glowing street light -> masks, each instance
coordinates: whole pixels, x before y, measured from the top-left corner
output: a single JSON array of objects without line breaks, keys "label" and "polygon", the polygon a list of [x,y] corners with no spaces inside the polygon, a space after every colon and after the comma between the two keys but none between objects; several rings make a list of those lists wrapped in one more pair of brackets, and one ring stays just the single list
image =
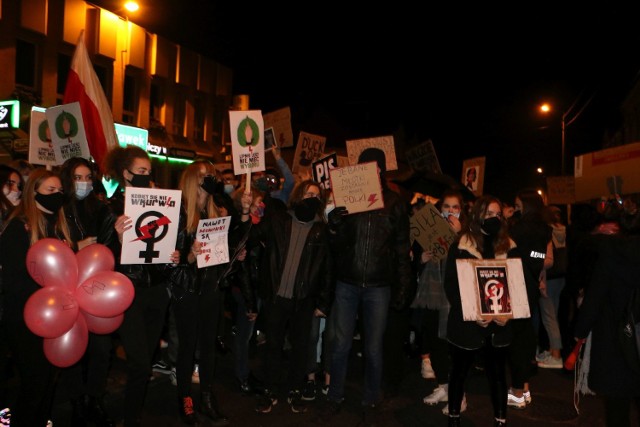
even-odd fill
[{"label": "glowing street light", "polygon": [[133,1],[127,1],[124,6],[125,9],[130,12],[135,12],[139,10],[139,6],[137,2]]}]

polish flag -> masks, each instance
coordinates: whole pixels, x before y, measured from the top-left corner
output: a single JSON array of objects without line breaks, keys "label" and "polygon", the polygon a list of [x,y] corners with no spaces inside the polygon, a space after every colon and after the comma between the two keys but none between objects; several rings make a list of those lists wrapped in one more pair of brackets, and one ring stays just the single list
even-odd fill
[{"label": "polish flag", "polygon": [[102,87],[94,69],[84,42],[84,29],[80,35],[72,60],[65,89],[63,104],[79,101],[85,128],[85,132],[90,152],[97,164],[101,165],[106,153],[112,148],[118,146],[118,141],[115,129],[112,111]]}]

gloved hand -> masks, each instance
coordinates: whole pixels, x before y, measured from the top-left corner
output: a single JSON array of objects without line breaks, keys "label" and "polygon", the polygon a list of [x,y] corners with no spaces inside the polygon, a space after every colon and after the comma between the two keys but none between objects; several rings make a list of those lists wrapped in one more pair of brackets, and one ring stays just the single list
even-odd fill
[{"label": "gloved hand", "polygon": [[341,206],[336,206],[328,215],[328,221],[331,227],[337,227],[342,221],[343,220],[343,216],[348,214],[349,213],[346,208],[347,207]]}]

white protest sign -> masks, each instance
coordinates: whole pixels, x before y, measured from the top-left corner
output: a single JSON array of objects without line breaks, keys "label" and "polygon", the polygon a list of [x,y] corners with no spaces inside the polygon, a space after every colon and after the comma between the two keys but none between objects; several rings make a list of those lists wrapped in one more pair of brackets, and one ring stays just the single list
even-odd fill
[{"label": "white protest sign", "polygon": [[456,262],[463,315],[464,321],[489,320],[495,318],[503,319],[512,318],[530,318],[530,312],[521,260],[520,258],[500,259],[457,259]]},{"label": "white protest sign", "polygon": [[230,131],[232,142],[232,147],[234,171],[236,175],[244,174],[254,171],[265,171],[264,146],[264,126],[261,111],[257,110],[250,110],[248,111],[229,111],[230,125]]},{"label": "white protest sign", "polygon": [[57,164],[61,164],[70,158],[75,157],[82,157],[88,160],[91,155],[86,137],[79,101],[48,108],[45,113],[51,132],[51,140],[55,154]]},{"label": "white protest sign", "polygon": [[382,190],[376,162],[369,162],[341,168],[337,168],[329,170],[333,198],[336,206],[345,206],[350,214],[354,213],[374,210],[384,208],[384,202],[382,196]]},{"label": "white protest sign", "polygon": [[44,108],[34,106],[31,110],[30,135],[29,146],[29,154],[28,159],[29,163],[49,166],[53,166],[59,164],[56,160],[55,153],[51,140],[51,134]]},{"label": "white protest sign", "polygon": [[152,189],[148,188],[125,187],[125,208],[124,212],[132,221],[132,227],[124,232],[121,256],[121,264],[154,264],[171,263],[171,255],[175,250],[179,224],[179,217],[181,201],[181,190]]},{"label": "white protest sign", "polygon": [[229,256],[228,233],[231,220],[231,215],[225,217],[205,219],[199,221],[196,240],[202,244],[201,249],[201,253],[197,255],[197,267],[201,268],[229,262],[230,258]]}]

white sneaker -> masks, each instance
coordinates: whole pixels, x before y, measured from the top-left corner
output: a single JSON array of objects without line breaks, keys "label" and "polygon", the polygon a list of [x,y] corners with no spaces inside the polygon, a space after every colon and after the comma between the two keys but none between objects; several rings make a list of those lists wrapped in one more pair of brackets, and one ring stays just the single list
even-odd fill
[{"label": "white sneaker", "polygon": [[537,354],[535,358],[537,362],[540,362],[544,360],[551,355],[549,351],[544,351],[541,353]]},{"label": "white sneaker", "polygon": [[176,368],[174,367],[172,367],[170,373],[170,379],[171,383],[173,386],[177,386]]},{"label": "white sneaker", "polygon": [[538,367],[542,368],[557,369],[562,369],[563,367],[563,362],[562,358],[556,358],[549,354],[544,360],[540,361],[537,362]]},{"label": "white sneaker", "polygon": [[523,396],[527,405],[531,404],[532,400],[530,389],[529,391],[525,391],[523,392]]},{"label": "white sneaker", "polygon": [[524,395],[522,397],[518,397],[509,390],[508,395],[507,407],[512,407],[518,409],[525,409],[527,404]]},{"label": "white sneaker", "polygon": [[447,385],[442,385],[444,386],[435,388],[433,392],[429,395],[423,398],[423,403],[430,405],[435,405],[441,402],[448,402],[448,389]]},{"label": "white sneaker", "polygon": [[429,358],[424,358],[422,359],[421,370],[421,374],[423,378],[428,379],[434,379],[436,378],[435,373],[432,367],[431,362]]},{"label": "white sneaker", "polygon": [[[460,413],[466,411],[467,407],[466,392],[463,396],[463,398],[461,404]],[[442,413],[447,416],[449,415],[449,408],[448,404],[442,409]]]}]

